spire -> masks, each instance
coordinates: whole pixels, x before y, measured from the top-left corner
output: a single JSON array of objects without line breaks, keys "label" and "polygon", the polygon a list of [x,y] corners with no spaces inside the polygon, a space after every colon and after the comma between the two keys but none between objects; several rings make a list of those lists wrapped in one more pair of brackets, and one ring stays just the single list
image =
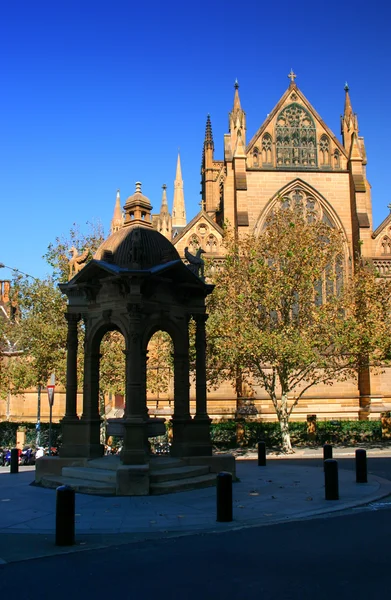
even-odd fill
[{"label": "spire", "polygon": [[166,192],[167,186],[166,184],[163,184],[162,189],[163,190],[162,195],[162,201],[161,205],[160,214],[161,216],[169,214],[168,213],[168,209],[167,196]]},{"label": "spire", "polygon": [[237,79],[236,78],[234,85],[235,92],[234,95],[234,110],[240,110],[241,108],[239,93],[239,84]]},{"label": "spire", "polygon": [[176,170],[176,177],[174,183],[174,194],[172,216],[172,228],[181,227],[186,227],[186,217],[184,195],[182,174],[181,169],[180,156],[178,151],[177,165]]},{"label": "spire", "polygon": [[346,82],[344,87],[345,93],[345,97],[344,116],[346,120],[346,118],[350,118],[353,116],[353,112],[350,99],[349,90],[349,86],[347,82]]},{"label": "spire", "polygon": [[240,101],[239,92],[239,84],[236,78],[234,85],[235,92],[234,93],[234,100],[232,112],[229,115],[229,129],[231,136],[231,145],[232,149],[236,148],[236,145],[238,134],[240,134],[244,148],[246,145],[245,139],[246,125],[246,121],[245,112],[242,110]]},{"label": "spire", "polygon": [[347,150],[351,150],[350,149],[352,134],[354,133],[358,134],[358,122],[357,115],[353,111],[350,98],[349,91],[349,86],[346,81],[344,88],[345,92],[345,98],[344,113],[341,119],[341,133],[343,137],[344,146]]},{"label": "spire", "polygon": [[213,135],[212,130],[210,115],[208,113],[207,117],[205,134],[204,147],[205,148],[210,148],[214,149]]},{"label": "spire", "polygon": [[113,216],[111,223],[111,233],[113,233],[117,231],[123,227],[124,220],[123,217],[120,200],[120,191],[118,188],[116,195],[116,199],[114,211]]}]

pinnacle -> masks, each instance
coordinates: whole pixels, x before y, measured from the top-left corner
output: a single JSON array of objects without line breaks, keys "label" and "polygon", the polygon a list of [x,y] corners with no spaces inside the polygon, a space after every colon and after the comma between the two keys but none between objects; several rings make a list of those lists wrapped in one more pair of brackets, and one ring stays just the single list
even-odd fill
[{"label": "pinnacle", "polygon": [[205,140],[204,144],[207,146],[212,146],[213,148],[213,136],[211,122],[210,116],[208,113],[207,117],[205,135]]}]

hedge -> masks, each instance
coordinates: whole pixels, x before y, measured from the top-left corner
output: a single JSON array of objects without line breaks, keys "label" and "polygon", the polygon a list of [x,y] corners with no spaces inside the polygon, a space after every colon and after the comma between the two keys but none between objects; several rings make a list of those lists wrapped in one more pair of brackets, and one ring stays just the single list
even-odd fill
[{"label": "hedge", "polygon": [[[326,443],[349,445],[355,445],[361,443],[374,443],[382,441],[381,421],[356,421],[342,420],[340,421],[318,421],[316,427],[317,431],[315,436],[311,437],[307,434],[307,422],[290,422],[291,445],[298,446],[322,445]],[[268,448],[277,448],[281,446],[281,433],[279,424],[275,422],[270,423],[251,421],[242,421],[228,420],[211,424],[211,437],[213,446],[219,449],[230,449],[238,446],[255,447],[258,441],[263,440]],[[0,425],[0,447],[4,448],[13,447],[16,442],[16,432],[18,428],[24,427],[26,432],[26,444],[35,446],[36,438],[36,429],[34,423],[18,423],[3,421]],[[52,426],[52,446],[58,446],[61,442],[61,425],[55,422]],[[49,423],[41,423],[41,446],[48,446],[49,430]],[[241,439],[239,442],[237,434],[238,427],[241,431]]]},{"label": "hedge", "polygon": [[[354,421],[343,420],[339,421],[318,421],[316,436],[308,436],[306,422],[291,422],[289,426],[292,445],[297,446],[322,445],[326,443],[349,445],[355,445],[359,443],[373,443],[382,441],[381,421]],[[258,441],[263,440],[268,448],[279,448],[282,443],[280,427],[278,422],[273,423],[237,421],[230,420],[211,424],[211,436],[213,445],[219,449],[238,447],[237,428],[241,428],[241,440],[238,445],[249,447],[255,447]]]},{"label": "hedge", "polygon": [[[34,423],[20,423],[5,421],[0,422],[0,448],[11,448],[15,446],[16,442],[16,433],[18,429],[24,428],[26,433],[25,442],[25,446],[35,446],[36,442],[36,428]],[[41,423],[40,429],[41,433],[40,440],[41,445],[45,447],[49,446],[49,423]],[[57,446],[60,444],[61,436],[61,426],[57,423],[52,423],[52,446]]]}]

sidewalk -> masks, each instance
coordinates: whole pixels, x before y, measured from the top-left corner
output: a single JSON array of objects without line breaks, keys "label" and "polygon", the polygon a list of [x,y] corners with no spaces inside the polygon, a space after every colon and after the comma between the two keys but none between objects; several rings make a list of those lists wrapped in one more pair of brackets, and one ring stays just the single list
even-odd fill
[{"label": "sidewalk", "polygon": [[[373,502],[391,494],[391,481],[369,475],[367,484],[356,484],[354,471],[339,470],[339,487],[340,501],[328,501],[324,500],[324,475],[321,463],[322,454],[321,449],[315,452],[319,460],[319,466],[290,465],[268,457],[267,467],[259,467],[255,460],[237,460],[237,474],[240,480],[233,487],[233,523],[216,523],[216,488],[209,488],[159,496],[135,497],[104,497],[76,494],[76,546],[64,548],[54,546],[56,491],[30,485],[34,478],[34,467],[22,467],[20,473],[11,475],[8,469],[0,468],[0,563],[108,546],[142,540],[204,532],[220,532],[244,527],[265,525],[312,517],[326,513],[339,511]],[[311,458],[304,449],[302,454],[296,453],[292,458]],[[345,452],[334,449],[334,457],[350,455]],[[391,449],[382,451],[381,456],[391,456]],[[368,456],[376,455],[372,449]]]}]

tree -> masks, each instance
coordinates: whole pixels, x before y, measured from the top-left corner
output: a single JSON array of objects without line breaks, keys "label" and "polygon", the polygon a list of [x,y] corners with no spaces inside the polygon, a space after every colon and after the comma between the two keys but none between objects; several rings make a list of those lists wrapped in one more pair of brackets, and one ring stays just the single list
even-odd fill
[{"label": "tree", "polygon": [[147,380],[147,388],[149,392],[155,394],[158,400],[160,394],[167,394],[170,389],[170,384],[172,380],[173,364],[173,344],[170,336],[167,332],[161,331],[157,331],[151,338],[148,345]]},{"label": "tree", "polygon": [[66,324],[63,316],[66,309],[66,302],[53,279],[47,278],[42,280],[25,277],[15,277],[12,286],[12,297],[17,309],[17,316],[9,327],[9,334],[15,347],[22,353],[10,361],[9,367],[14,390],[19,393],[29,387],[46,386],[51,373],[56,372],[56,378],[59,383],[65,383],[66,337]]},{"label": "tree", "polygon": [[215,280],[216,287],[209,300],[208,341],[208,371],[210,384],[217,385],[224,379],[237,383],[238,372],[243,382],[261,384],[271,399],[280,424],[284,452],[292,452],[289,431],[289,420],[295,407],[308,389],[319,383],[331,385],[336,381],[351,378],[363,364],[379,365],[383,358],[387,337],[385,333],[390,324],[390,283],[382,281],[379,285],[377,274],[366,265],[357,264],[355,274],[345,259],[344,242],[341,232],[311,215],[307,215],[299,208],[292,209],[281,206],[270,215],[261,234],[257,237],[250,235],[242,239],[228,235],[226,240],[227,254]]},{"label": "tree", "polygon": [[63,235],[56,238],[54,243],[50,243],[44,257],[48,264],[52,267],[53,271],[52,278],[58,282],[64,282],[68,281],[69,269],[69,263],[71,248],[74,247],[80,254],[89,248],[89,254],[91,259],[105,238],[102,224],[99,222],[87,222],[89,228],[86,233],[81,232],[79,225],[74,223],[70,231],[68,236]]}]

